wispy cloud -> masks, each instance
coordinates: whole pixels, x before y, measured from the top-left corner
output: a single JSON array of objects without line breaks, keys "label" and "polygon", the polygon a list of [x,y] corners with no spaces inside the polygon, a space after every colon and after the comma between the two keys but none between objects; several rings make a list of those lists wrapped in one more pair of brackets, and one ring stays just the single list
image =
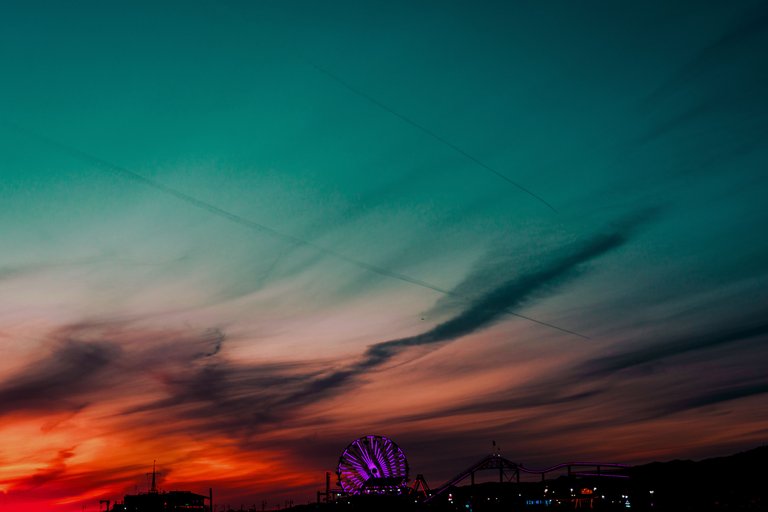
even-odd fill
[{"label": "wispy cloud", "polygon": [[559,254],[532,271],[505,281],[471,301],[464,310],[448,320],[419,335],[381,342],[370,346],[358,361],[311,381],[297,394],[286,397],[283,403],[292,404],[313,401],[346,383],[380,366],[411,347],[439,345],[458,339],[493,325],[512,310],[554,291],[557,287],[576,275],[581,266],[626,244],[639,226],[653,218],[657,211],[640,214],[624,222],[608,233],[595,236],[583,243],[566,248]]},{"label": "wispy cloud", "polygon": [[[3,412],[54,407],[84,407],[95,388],[103,394],[109,386],[119,387],[139,375],[152,378],[162,396],[124,410],[128,416],[163,410],[197,428],[226,432],[235,435],[247,435],[266,426],[294,418],[301,407],[342,393],[344,385],[365,375],[413,347],[436,347],[490,327],[505,317],[509,311],[551,294],[583,270],[585,265],[625,245],[632,237],[638,227],[653,217],[645,213],[620,224],[607,232],[563,248],[529,271],[501,282],[467,302],[464,309],[451,318],[420,334],[373,344],[355,361],[333,369],[326,364],[230,361],[223,350],[226,335],[217,329],[201,332],[152,331],[115,323],[89,323],[73,326],[56,333],[52,351],[2,385]],[[547,397],[539,393],[526,398],[530,402],[568,400],[569,396]]]},{"label": "wispy cloud", "polygon": [[122,385],[136,377],[181,368],[196,361],[215,357],[222,348],[224,337],[220,330],[212,329],[201,332],[164,331],[134,327],[126,322],[85,322],[64,327],[53,332],[38,357],[0,383],[0,414],[21,413],[38,411],[77,411],[87,406],[90,401],[117,391]]},{"label": "wispy cloud", "polygon": [[[699,50],[649,96],[648,100],[651,105],[664,100],[668,100],[671,95],[685,88],[702,83],[702,76],[722,69],[723,64],[733,64],[740,72],[750,72],[754,71],[748,66],[744,66],[740,59],[746,59],[756,64],[761,60],[759,52],[754,52],[756,40],[765,39],[768,34],[768,9],[762,4],[748,11],[739,21],[729,27],[718,37],[712,42]],[[744,81],[731,81],[729,87],[746,85],[750,87],[754,85]]]},{"label": "wispy cloud", "polygon": [[[684,356],[700,355],[709,351],[726,350],[737,344],[758,344],[768,338],[768,323],[755,322],[743,327],[658,340],[649,347],[645,339],[634,340],[633,347],[617,351],[613,355],[592,357],[569,367],[561,367],[557,372],[546,372],[522,384],[517,384],[482,398],[425,411],[392,417],[395,422],[413,422],[466,415],[496,413],[503,411],[525,411],[523,423],[542,431],[551,418],[548,412],[538,418],[536,411],[557,409],[561,415],[570,407],[574,413],[568,427],[569,431],[583,431],[635,423],[683,413],[696,408],[719,404],[768,392],[765,379],[759,376],[760,361],[764,359],[764,352],[754,351],[755,362],[750,369],[744,364],[740,373],[722,368],[718,374],[705,379],[693,378],[692,367],[702,371],[700,363],[710,358],[702,356],[686,362]],[[660,364],[676,370],[661,373],[654,367]],[[590,416],[577,419],[580,411],[592,411]],[[556,426],[545,436],[552,435],[560,427]]]},{"label": "wispy cloud", "polygon": [[578,377],[592,379],[608,376],[620,371],[634,368],[687,353],[716,347],[768,335],[768,322],[760,322],[747,325],[725,329],[715,332],[707,332],[696,335],[692,333],[681,337],[667,340],[663,342],[650,344],[638,343],[636,348],[619,352],[613,355],[603,356],[587,361],[577,369]]},{"label": "wispy cloud", "polygon": [[19,412],[67,410],[76,410],[84,407],[93,389],[101,387],[109,377],[109,367],[119,359],[121,352],[119,346],[109,342],[84,342],[76,340],[57,341],[49,354],[27,366],[17,373],[6,378],[0,385],[0,415]]}]

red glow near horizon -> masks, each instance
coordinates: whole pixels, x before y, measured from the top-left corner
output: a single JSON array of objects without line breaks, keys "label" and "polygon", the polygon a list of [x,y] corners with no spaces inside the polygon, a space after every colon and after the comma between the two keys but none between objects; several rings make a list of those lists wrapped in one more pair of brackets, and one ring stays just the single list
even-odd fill
[{"label": "red glow near horizon", "polygon": [[[405,451],[413,470],[438,483],[462,469],[462,465],[482,456],[486,447],[479,430],[493,424],[499,444],[508,448],[508,456],[535,467],[576,459],[596,459],[608,462],[643,462],[687,454],[737,438],[746,446],[759,443],[755,434],[768,407],[757,399],[744,400],[744,408],[727,418],[729,429],[723,429],[723,415],[690,412],[628,424],[606,425],[585,430],[573,427],[633,405],[605,398],[586,407],[549,409],[505,407],[473,409],[474,398],[548,371],[560,362],[556,358],[530,359],[520,363],[518,374],[509,372],[517,366],[511,361],[499,361],[498,371],[464,373],[463,362],[478,355],[477,344],[494,336],[493,330],[420,358],[420,372],[416,375],[411,364],[395,364],[384,372],[375,373],[355,387],[284,413],[282,422],[251,430],[245,417],[234,421],[221,410],[222,418],[200,416],[193,407],[197,401],[162,402],[175,395],[174,383],[185,378],[189,369],[171,357],[157,357],[133,341],[149,335],[157,340],[186,339],[187,352],[200,352],[191,336],[152,331],[139,333],[116,331],[109,332],[122,346],[121,370],[125,375],[115,380],[104,377],[105,386],[85,391],[88,405],[72,410],[41,411],[5,415],[0,431],[3,442],[0,470],[0,507],[10,510],[72,512],[96,509],[100,499],[121,500],[125,494],[146,491],[153,460],[158,459],[158,487],[162,490],[186,490],[205,495],[212,486],[216,503],[233,505],[311,501],[323,484],[325,471],[334,469],[339,455],[355,433],[388,432]],[[521,419],[532,434],[552,432],[543,437],[504,434]],[[453,385],[435,387],[445,369],[452,368]],[[467,403],[468,410],[447,414],[439,410]],[[162,351],[184,359],[184,349]],[[33,358],[29,364],[47,369]],[[286,372],[304,371],[289,365]],[[160,409],[148,406],[155,403],[164,404]],[[142,382],[128,377],[142,375]],[[216,389],[215,379],[207,385]],[[697,438],[689,436],[695,427]]]},{"label": "red glow near horizon", "polygon": [[[364,433],[387,433],[405,451],[413,472],[424,473],[433,483],[445,480],[485,453],[489,428],[510,457],[533,467],[580,459],[633,463],[703,452],[706,447],[737,443],[756,446],[768,406],[756,397],[742,399],[740,408],[726,417],[713,411],[694,410],[627,423],[609,421],[620,412],[635,414],[641,401],[626,401],[627,389],[638,397],[646,376],[624,381],[615,394],[604,393],[586,402],[531,406],[493,401],[483,407],[476,397],[493,396],[500,389],[514,390],[568,365],[574,354],[554,356],[542,348],[526,348],[505,359],[494,354],[498,343],[520,326],[511,321],[415,358],[409,353],[386,368],[305,404],[297,394],[297,405],[281,409],[279,400],[294,396],[295,385],[324,368],[315,364],[266,364],[244,357],[208,356],[219,337],[208,332],[168,331],[121,324],[84,325],[53,333],[43,353],[30,353],[5,372],[6,378],[31,398],[32,410],[6,413],[0,426],[0,506],[12,510],[70,512],[96,509],[99,500],[119,501],[125,494],[146,491],[153,460],[158,460],[158,487],[162,490],[186,490],[205,495],[212,486],[217,502],[230,505],[311,501],[347,444]],[[680,384],[682,375],[669,376],[668,392]],[[482,361],[482,371],[473,371],[468,361]],[[273,409],[259,409],[261,400],[276,404]],[[63,400],[48,402],[51,395],[64,391]],[[112,365],[111,373],[87,365]],[[555,391],[572,394],[570,385]],[[451,375],[451,385],[444,385],[445,374]],[[97,371],[94,381],[87,371]]]}]

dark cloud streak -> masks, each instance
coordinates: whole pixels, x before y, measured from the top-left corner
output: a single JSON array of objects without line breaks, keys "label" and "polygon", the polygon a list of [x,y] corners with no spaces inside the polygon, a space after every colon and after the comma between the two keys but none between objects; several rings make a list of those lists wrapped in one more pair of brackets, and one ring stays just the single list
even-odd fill
[{"label": "dark cloud streak", "polygon": [[713,332],[697,335],[693,334],[649,346],[644,346],[612,355],[592,359],[581,366],[578,370],[579,376],[583,378],[595,378],[608,376],[617,372],[659,361],[687,353],[716,347],[754,338],[768,336],[768,322],[764,321],[755,324],[727,329],[721,332]]},{"label": "dark cloud streak", "polygon": [[[179,407],[174,416],[178,421],[192,421],[192,428],[215,430],[242,437],[285,421],[297,422],[302,407],[331,398],[346,389],[347,385],[415,346],[435,347],[469,335],[491,326],[502,319],[513,308],[524,305],[548,293],[581,273],[584,265],[625,245],[639,226],[651,219],[656,212],[646,212],[619,225],[607,233],[595,236],[585,242],[567,247],[532,270],[504,281],[477,297],[455,316],[419,335],[372,344],[355,362],[330,370],[316,365],[245,363],[236,363],[217,358],[202,358],[200,364],[181,368],[164,378],[162,385],[168,397],[124,412],[139,414]],[[537,394],[525,399],[526,404],[548,401],[552,403],[576,400],[596,392],[592,390],[571,392],[549,397],[544,389]],[[506,400],[496,406],[523,406],[523,402],[510,402]]]},{"label": "dark cloud streak", "polygon": [[[33,406],[42,409],[57,401],[71,401],[84,396],[91,387],[108,384],[112,376],[98,373],[120,359],[118,384],[129,382],[138,375],[151,375],[166,396],[124,411],[126,421],[151,422],[155,411],[164,410],[163,422],[168,429],[185,428],[224,432],[245,439],[262,429],[287,421],[296,422],[303,407],[336,396],[349,384],[413,347],[436,347],[483,330],[502,320],[512,309],[529,304],[583,273],[584,266],[622,247],[631,240],[638,227],[650,220],[657,212],[644,212],[604,233],[564,248],[520,275],[505,280],[478,296],[455,316],[418,335],[372,344],[357,360],[334,369],[323,368],[317,364],[239,363],[229,361],[220,353],[226,336],[216,328],[193,336],[184,333],[126,332],[125,325],[93,324],[72,327],[63,334],[70,340],[50,357],[33,364],[24,372],[30,376],[7,382],[0,397],[17,397],[4,405],[5,409]],[[496,408],[522,407],[545,403],[576,402],[596,394],[598,390],[586,388],[556,391],[547,386],[529,389],[526,397],[501,397],[482,405]],[[82,341],[91,339],[112,341]]]},{"label": "dark cloud streak", "polygon": [[693,396],[680,399],[671,400],[660,407],[655,412],[660,416],[718,404],[749,397],[768,393],[768,381],[743,384],[720,387],[700,393]]},{"label": "dark cloud streak", "polygon": [[[768,336],[768,322],[762,321],[736,328],[660,341],[651,346],[629,349],[613,355],[592,358],[569,370],[543,376],[539,380],[501,392],[492,397],[421,413],[397,417],[395,421],[415,421],[461,415],[574,404],[581,404],[582,408],[598,399],[604,405],[609,404],[607,416],[584,424],[586,429],[601,425],[605,427],[653,419],[768,392],[768,385],[763,378],[744,383],[745,376],[718,376],[727,380],[735,378],[738,382],[719,383],[708,380],[694,386],[682,385],[674,388],[666,387],[666,393],[658,396],[656,387],[661,385],[658,379],[644,380],[648,373],[636,373],[628,377],[625,372],[632,369],[643,370],[654,364],[682,355],[704,351],[743,342],[758,341]],[[636,398],[629,402],[624,399],[623,384],[629,383],[638,388],[631,394]],[[679,366],[674,374],[682,373],[684,366]],[[754,353],[756,362],[765,357]],[[577,425],[571,425],[568,429],[575,429]]]},{"label": "dark cloud streak", "polygon": [[[748,59],[750,64],[763,67],[765,61],[762,57],[762,52],[757,51],[755,47],[760,43],[757,39],[764,38],[768,31],[768,9],[764,3],[744,15],[741,20],[724,33],[716,40],[702,49],[655,90],[649,96],[647,100],[649,105],[655,105],[664,100],[669,100],[673,93],[691,86],[700,84],[702,75],[710,74],[715,70],[720,70],[721,66],[733,62],[739,62],[743,59]],[[746,85],[746,82],[731,80],[729,82],[729,88],[734,84]],[[753,71],[754,67],[742,65],[739,69]]]},{"label": "dark cloud streak", "polygon": [[211,329],[201,334],[172,332],[148,331],[129,327],[119,322],[85,322],[54,331],[46,344],[48,351],[0,383],[0,416],[13,413],[79,411],[103,393],[108,393],[141,374],[173,372],[179,367],[186,368],[197,361],[215,360],[223,345],[224,335],[219,329]]},{"label": "dark cloud streak", "polygon": [[30,364],[23,369],[0,384],[0,415],[23,411],[44,411],[77,410],[86,405],[85,396],[104,381],[106,370],[120,357],[121,351],[117,345],[107,342],[85,342],[73,340],[68,340],[59,343],[49,356]]},{"label": "dark cloud streak", "polygon": [[609,233],[596,236],[584,243],[570,248],[562,255],[528,273],[506,281],[475,300],[463,311],[452,318],[419,335],[378,343],[370,346],[361,359],[347,367],[333,372],[312,382],[298,394],[286,397],[284,404],[311,401],[385,363],[410,347],[443,344],[471,334],[494,324],[512,309],[528,302],[536,296],[552,289],[575,275],[581,266],[626,244],[637,227],[653,218],[659,212],[648,211],[628,220]]}]

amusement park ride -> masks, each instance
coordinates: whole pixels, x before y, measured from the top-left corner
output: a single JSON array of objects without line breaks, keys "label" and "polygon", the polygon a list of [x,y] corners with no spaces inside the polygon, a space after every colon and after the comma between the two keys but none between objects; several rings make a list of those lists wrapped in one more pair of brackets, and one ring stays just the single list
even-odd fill
[{"label": "amusement park ride", "polygon": [[[613,463],[569,462],[542,469],[533,469],[505,458],[494,444],[493,451],[432,491],[420,473],[409,485],[409,464],[402,449],[388,437],[368,434],[350,443],[340,456],[336,472],[338,487],[331,488],[331,471],[325,474],[325,491],[317,491],[317,502],[294,506],[287,500],[283,510],[341,512],[494,512],[584,509],[609,512],[653,512],[676,511],[716,512],[720,510],[768,510],[768,495],[763,484],[763,473],[756,469],[768,465],[768,446],[729,456],[695,462],[689,461],[658,462],[634,467]],[[214,505],[212,488],[208,489],[208,496],[187,491],[159,491],[156,485],[156,472],[153,464],[151,484],[147,492],[126,495],[122,503],[101,499],[98,510],[105,512],[236,512],[228,506]],[[255,504],[247,512],[264,512],[268,502],[264,500],[259,510]]]},{"label": "amusement park ride", "polygon": [[362,494],[384,494],[401,493],[406,485],[408,479],[409,467],[404,453],[396,443],[387,437],[371,435],[360,438],[349,444],[340,457],[337,472],[340,486],[344,493],[353,495]]},{"label": "amusement park ride", "polygon": [[388,437],[376,435],[368,435],[357,439],[348,445],[340,457],[337,468],[338,488],[331,488],[331,472],[326,473],[325,492],[317,491],[317,503],[335,501],[341,497],[368,495],[405,495],[414,493],[426,497],[429,489],[422,475],[418,475],[411,487],[407,486],[409,471],[409,465],[401,448]]},{"label": "amusement park ride", "polygon": [[[409,464],[402,449],[390,438],[379,435],[366,435],[355,440],[349,444],[340,456],[337,468],[338,488],[332,489],[330,485],[330,473],[326,473],[326,492],[318,491],[317,501],[328,503],[342,500],[382,497],[400,497],[412,503],[421,503],[435,505],[442,503],[454,505],[455,495],[463,494],[460,485],[467,480],[476,495],[476,475],[481,472],[494,474],[495,486],[513,484],[514,495],[521,504],[548,506],[556,501],[580,508],[595,508],[595,502],[606,501],[604,493],[613,494],[609,489],[625,488],[625,485],[602,485],[608,480],[626,483],[628,466],[614,463],[582,462],[569,462],[542,469],[532,469],[504,458],[494,443],[494,451],[432,491],[420,473],[409,486]],[[629,501],[625,491],[617,495],[621,507],[628,507]],[[597,493],[597,482],[600,482],[602,493]],[[492,484],[486,477],[483,485]],[[574,490],[574,482],[578,482],[579,487]],[[505,487],[507,494],[511,488]]]},{"label": "amusement park ride", "polygon": [[[370,512],[398,510],[416,512],[428,509],[433,512],[467,510],[471,511],[523,510],[558,507],[622,510],[629,507],[627,466],[613,463],[571,462],[540,470],[532,469],[504,458],[494,444],[494,451],[432,491],[421,473],[409,482],[409,464],[403,451],[392,439],[379,435],[366,435],[351,442],[340,455],[336,472],[338,487],[331,488],[331,472],[326,473],[324,492],[318,490],[316,509],[334,508],[341,505],[348,512],[359,510]],[[212,488],[207,496],[187,491],[158,491],[156,484],[156,471],[153,463],[149,492],[126,495],[122,503],[113,504],[105,499],[100,502],[100,510],[111,512],[210,512],[214,509]]]}]

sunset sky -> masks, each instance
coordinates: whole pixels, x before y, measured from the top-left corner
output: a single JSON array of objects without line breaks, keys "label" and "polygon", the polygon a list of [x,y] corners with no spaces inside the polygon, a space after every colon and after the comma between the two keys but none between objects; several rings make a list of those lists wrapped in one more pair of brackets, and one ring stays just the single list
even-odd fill
[{"label": "sunset sky", "polygon": [[581,459],[628,463],[725,455],[768,441],[768,77],[768,9],[764,2],[592,2],[234,1],[44,2],[13,0],[0,5],[0,510],[74,512],[148,488],[146,474],[157,459],[160,489],[214,490],[218,504],[307,502],[350,441],[366,433],[391,436],[433,488],[491,451],[492,440],[510,460],[534,467]]}]

